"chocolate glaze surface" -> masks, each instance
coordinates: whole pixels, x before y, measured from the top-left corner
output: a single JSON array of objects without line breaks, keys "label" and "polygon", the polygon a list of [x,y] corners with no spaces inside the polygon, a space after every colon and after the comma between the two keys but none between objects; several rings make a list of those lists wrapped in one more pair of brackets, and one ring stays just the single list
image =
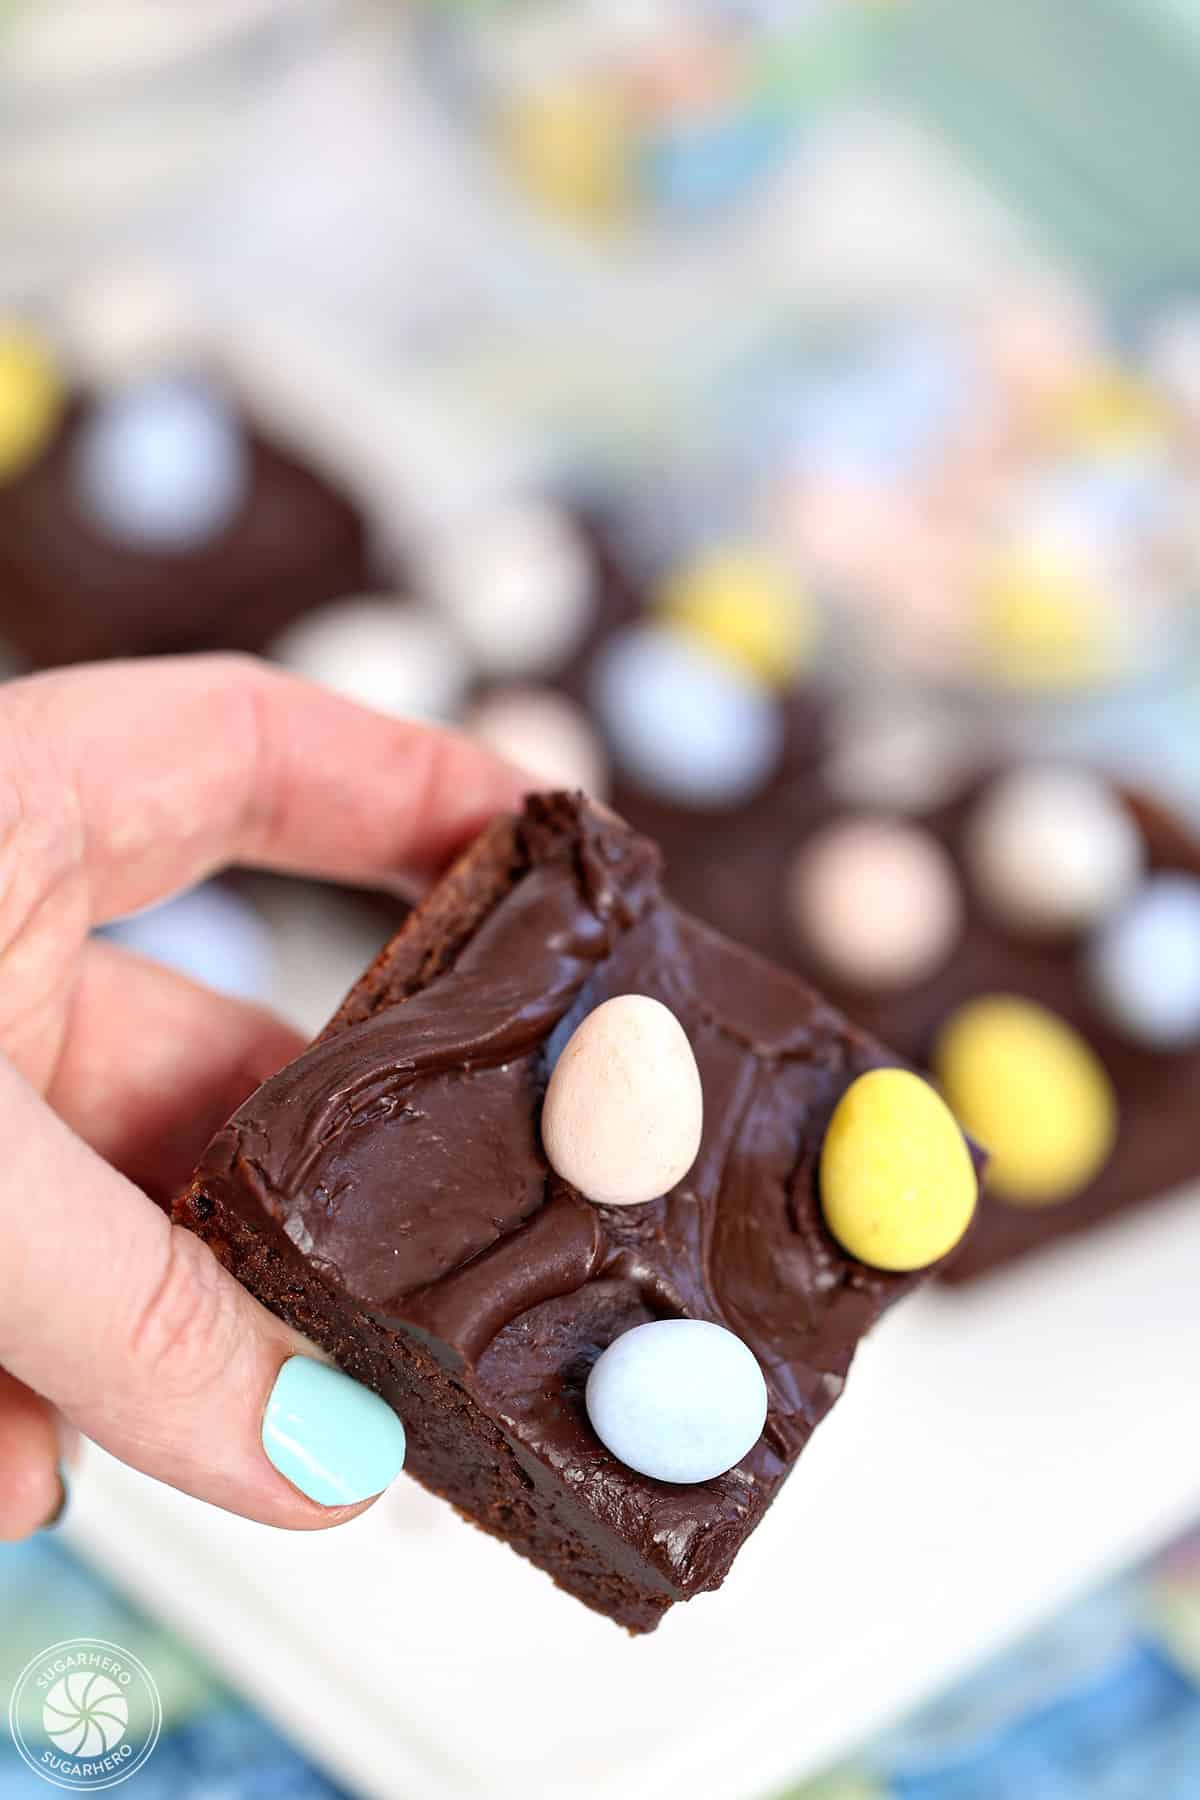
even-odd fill
[{"label": "chocolate glaze surface", "polygon": [[288,622],[310,608],[370,586],[365,522],[351,501],[300,459],[247,426],[249,471],[246,501],[225,529],[203,544],[184,550],[139,549],[114,540],[90,520],[77,501],[72,460],[91,402],[78,395],[39,460],[17,478],[0,485],[0,634],[33,664],[48,665],[107,657],[198,650],[259,649]]},{"label": "chocolate glaze surface", "polygon": [[[801,969],[855,1019],[918,1067],[929,1067],[939,1029],[960,1005],[983,993],[1004,992],[1035,1000],[1071,1023],[1097,1051],[1113,1082],[1119,1105],[1119,1132],[1113,1154],[1092,1183],[1056,1204],[1038,1208],[1018,1207],[983,1188],[976,1224],[966,1242],[941,1272],[950,1281],[966,1281],[1152,1199],[1200,1176],[1200,1141],[1193,1122],[1200,1107],[1200,1050],[1156,1051],[1126,1042],[1094,1004],[1083,969],[1083,943],[1076,937],[1049,941],[1012,933],[990,915],[971,885],[964,850],[965,823],[995,771],[988,770],[965,782],[956,797],[915,819],[947,847],[967,900],[964,932],[947,962],[920,983],[891,991],[865,990],[839,982],[798,935],[787,909],[787,873],[793,857],[815,830],[854,811],[832,796],[816,771],[755,800],[720,834],[712,824],[621,792],[619,801],[639,828],[653,831],[666,848],[669,886],[677,899],[760,953]],[[1200,874],[1200,847],[1191,831],[1143,793],[1118,789],[1142,833],[1149,868]]]},{"label": "chocolate glaze surface", "polygon": [[[969,896],[966,929],[953,958],[926,982],[893,995],[841,993],[842,1002],[918,1064],[928,1065],[941,1024],[962,1004],[981,993],[1004,992],[1032,999],[1068,1021],[1094,1049],[1111,1078],[1118,1102],[1118,1133],[1111,1157],[1092,1181],[1056,1204],[1032,1208],[1015,1205],[984,1187],[975,1229],[944,1271],[949,1280],[964,1281],[1163,1195],[1200,1175],[1200,1137],[1195,1124],[1200,1105],[1200,1050],[1155,1051],[1125,1040],[1094,1002],[1084,968],[1085,943],[1076,935],[1049,942],[1014,935],[994,920],[971,889],[963,848],[965,825],[989,777],[983,777],[924,820],[950,852]],[[1183,825],[1142,793],[1118,790],[1142,834],[1149,869],[1200,873],[1200,847]]]},{"label": "chocolate glaze surface", "polygon": [[[477,909],[469,932],[397,993],[386,970],[359,987],[329,1033],[257,1091],[211,1144],[195,1189],[322,1278],[341,1311],[430,1350],[467,1398],[497,1424],[540,1490],[558,1484],[677,1599],[717,1583],[818,1422],[839,1396],[858,1338],[920,1277],[883,1274],[847,1258],[825,1230],[816,1195],[817,1156],[831,1109],[855,1075],[893,1059],[799,981],[726,942],[663,898],[656,851],[613,818],[566,796],[531,800],[515,832],[507,882]],[[549,1072],[570,1031],[601,1001],[626,991],[654,995],[679,1016],[697,1055],[706,1100],[702,1151],[687,1178],[663,1198],[637,1208],[594,1207],[552,1174],[541,1151],[537,1119]],[[623,1329],[665,1315],[712,1319],[741,1335],[764,1366],[771,1402],[765,1434],[740,1465],[719,1479],[681,1488],[642,1477],[618,1463],[591,1432],[582,1396],[593,1360]]]}]

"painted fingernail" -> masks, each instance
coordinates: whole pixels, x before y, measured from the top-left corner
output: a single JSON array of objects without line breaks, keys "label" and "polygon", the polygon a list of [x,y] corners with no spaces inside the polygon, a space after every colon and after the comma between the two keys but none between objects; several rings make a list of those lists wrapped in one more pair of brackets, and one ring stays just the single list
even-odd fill
[{"label": "painted fingernail", "polygon": [[41,1529],[46,1531],[55,1529],[62,1521],[68,1509],[70,1494],[68,1478],[64,1467],[60,1464],[58,1468],[59,1498],[54,1510],[44,1523]]},{"label": "painted fingernail", "polygon": [[274,1467],[306,1496],[324,1506],[355,1504],[384,1491],[403,1467],[406,1443],[403,1425],[391,1408],[378,1396],[337,1369],[304,1356],[294,1356],[282,1365],[268,1401],[262,1425],[263,1448]]}]

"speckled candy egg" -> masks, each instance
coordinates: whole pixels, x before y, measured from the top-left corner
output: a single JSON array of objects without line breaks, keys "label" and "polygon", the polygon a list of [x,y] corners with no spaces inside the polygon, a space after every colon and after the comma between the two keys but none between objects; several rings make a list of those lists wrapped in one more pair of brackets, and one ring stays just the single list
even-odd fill
[{"label": "speckled candy egg", "polygon": [[292,671],[374,709],[400,717],[442,720],[455,716],[463,700],[471,673],[459,645],[438,619],[394,596],[352,598],[311,612],[286,631],[272,646],[271,654]]},{"label": "speckled candy egg", "polygon": [[592,672],[591,697],[616,758],[647,791],[685,806],[720,809],[738,805],[766,783],[777,765],[783,746],[783,716],[775,695],[748,674],[726,662],[687,635],[664,627],[640,626],[619,633],[601,650]]},{"label": "speckled candy egg", "polygon": [[1102,322],[1094,306],[1080,292],[1053,282],[1017,288],[1002,295],[991,309],[983,327],[983,348],[996,374],[1015,403],[1039,410],[1075,383],[1101,357],[1104,339]]},{"label": "speckled candy egg", "polygon": [[822,768],[822,778],[829,791],[846,804],[902,812],[921,813],[941,805],[963,786],[977,754],[965,728],[921,709],[887,705],[874,696],[842,706],[832,723],[830,748]]},{"label": "speckled candy egg", "polygon": [[47,444],[60,418],[64,401],[63,388],[53,358],[43,340],[25,326],[0,320],[0,482],[17,477],[35,460]]},{"label": "speckled candy egg", "polygon": [[566,696],[547,688],[521,686],[495,690],[474,708],[466,724],[475,737],[498,755],[528,772],[541,786],[581,790],[595,798],[603,798],[607,788],[607,761],[597,734],[581,708]]},{"label": "speckled candy egg", "polygon": [[762,1370],[747,1344],[722,1326],[703,1320],[667,1319],[646,1323],[623,1334],[600,1355],[587,1380],[586,1405],[591,1425],[606,1448],[626,1466],[654,1479],[686,1485],[714,1479],[739,1463],[761,1436],[769,1400]]},{"label": "speckled candy egg", "polygon": [[1165,1051],[1182,1050],[1200,1041],[1200,880],[1180,872],[1152,876],[1122,911],[1103,926],[1090,947],[1086,968],[1095,997],[1120,1033],[1146,1047]]},{"label": "speckled candy egg", "polygon": [[593,577],[587,549],[567,514],[551,503],[530,499],[486,510],[448,522],[430,546],[420,578],[424,592],[439,607],[477,665],[486,674],[502,678],[534,675],[553,670],[575,651],[587,630],[593,607]]},{"label": "speckled candy egg", "polygon": [[108,387],[188,363],[205,351],[207,334],[185,290],[166,267],[154,262],[133,258],[108,265],[81,278],[67,289],[57,305],[58,327],[66,342],[72,366],[91,387]]},{"label": "speckled candy egg", "polygon": [[1033,1208],[1068,1200],[1096,1177],[1110,1154],[1117,1130],[1118,1105],[1108,1074],[1086,1041],[1065,1021],[1035,1003],[1012,995],[985,995],[967,1003],[944,1024],[934,1049],[933,1066],[948,1102],[964,1129],[989,1153],[985,1179],[990,1190],[1012,1204]]},{"label": "speckled candy egg", "polygon": [[1084,688],[1117,673],[1119,645],[1114,628],[1114,601],[1073,546],[1034,541],[1011,547],[986,563],[979,580],[974,613],[973,658],[979,678],[1002,687],[1018,689]]},{"label": "speckled candy egg", "polygon": [[703,1099],[699,1071],[688,1037],[672,1011],[649,996],[626,994],[607,1000],[587,1016],[570,1037],[555,1066],[546,1093],[542,1116],[543,1147],[552,1169],[594,1203],[619,1206],[644,1203],[666,1193],[685,1177],[699,1150],[703,1120]]},{"label": "speckled candy egg", "polygon": [[198,381],[163,377],[128,386],[99,401],[81,431],[74,456],[74,476],[79,500],[96,525],[115,539],[147,550],[185,552],[214,538],[230,525],[245,501],[250,477],[244,436],[217,391]]},{"label": "speckled candy egg", "polygon": [[949,854],[927,830],[901,821],[878,817],[840,819],[818,831],[795,855],[787,880],[788,910],[799,946],[814,952],[836,979],[861,988],[892,988],[918,982],[948,958],[962,927],[963,902]]},{"label": "speckled candy egg", "polygon": [[741,666],[764,682],[783,686],[792,682],[813,653],[819,629],[814,604],[776,561],[750,545],[733,543],[713,546],[673,570],[658,597],[663,615],[720,657]]},{"label": "speckled candy egg", "polygon": [[901,1068],[871,1070],[850,1084],[836,1106],[823,1142],[819,1173],[822,1208],[830,1232],[850,1254],[871,1267],[898,1272],[924,1268],[946,1256],[963,1238],[973,1218],[978,1190],[974,1166],[960,1127],[939,1095],[917,1075]]},{"label": "speckled candy egg", "polygon": [[1027,765],[1000,778],[986,791],[966,829],[965,853],[977,891],[993,916],[1019,931],[1050,934],[1084,930],[1118,907],[1137,883],[1144,861],[1144,847],[1135,822],[1107,783],[1086,771],[1051,765]]}]

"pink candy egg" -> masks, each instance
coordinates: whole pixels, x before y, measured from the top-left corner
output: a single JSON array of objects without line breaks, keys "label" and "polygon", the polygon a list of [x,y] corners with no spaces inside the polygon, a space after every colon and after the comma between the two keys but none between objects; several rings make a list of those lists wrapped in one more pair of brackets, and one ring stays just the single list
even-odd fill
[{"label": "pink candy egg", "polygon": [[689,1040],[675,1015],[659,1001],[644,995],[625,994],[603,1003],[585,1018],[567,1042],[550,1079],[543,1108],[542,1133],[545,1154],[554,1171],[593,1202],[617,1206],[642,1204],[667,1192],[686,1176],[699,1150],[703,1119],[703,1099],[699,1072]]},{"label": "pink candy egg", "polygon": [[823,828],[798,851],[788,877],[787,906],[796,937],[838,980],[863,989],[901,987],[923,979],[949,957],[962,927],[963,900],[950,857],[934,837],[923,828],[884,817],[860,817],[837,821]]},{"label": "pink candy egg", "polygon": [[603,798],[607,790],[608,773],[605,755],[598,736],[581,708],[570,699],[545,687],[516,686],[493,691],[474,708],[467,725],[473,735],[498,755],[529,773],[539,785],[552,788],[581,789],[594,798]]}]

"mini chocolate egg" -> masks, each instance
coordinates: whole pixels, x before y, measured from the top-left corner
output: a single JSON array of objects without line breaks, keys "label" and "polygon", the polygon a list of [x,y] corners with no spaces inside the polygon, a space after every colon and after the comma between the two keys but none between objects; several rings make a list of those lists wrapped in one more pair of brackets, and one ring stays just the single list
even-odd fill
[{"label": "mini chocolate egg", "polygon": [[39,336],[25,326],[0,320],[0,483],[15,478],[36,460],[54,433],[64,406],[63,386],[50,351]]},{"label": "mini chocolate egg", "polygon": [[976,1173],[963,1133],[945,1103],[926,1081],[904,1069],[884,1068],[862,1074],[843,1092],[830,1121],[822,1147],[819,1176],[822,1207],[829,1230],[847,1252],[870,1267],[897,1272],[924,1268],[946,1256],[963,1238],[973,1218],[977,1195]]},{"label": "mini chocolate egg", "polygon": [[945,849],[928,831],[913,824],[881,817],[858,817],[834,821],[817,831],[796,853],[787,878],[787,907],[799,945],[814,952],[837,980],[864,989],[901,987],[921,981],[949,957],[962,928],[963,903],[954,867]]},{"label": "mini chocolate egg", "polygon": [[768,1393],[761,1367],[747,1344],[727,1329],[709,1321],[677,1318],[651,1321],[626,1331],[603,1351],[589,1374],[584,1397],[592,1428],[605,1447],[625,1465],[653,1479],[682,1484],[704,1482],[726,1473],[746,1456],[761,1435],[768,1411]]},{"label": "mini chocolate egg", "polygon": [[254,908],[219,881],[210,881],[104,927],[99,935],[219,991],[253,1002],[270,999],[274,973],[274,952],[269,928]]},{"label": "mini chocolate egg", "polygon": [[1175,1052],[1200,1041],[1200,879],[1183,873],[1153,874],[1120,912],[1104,924],[1090,946],[1087,957],[1087,971],[1094,996],[1118,1030],[1128,1038],[1148,1048]]},{"label": "mini chocolate egg", "polygon": [[594,798],[603,798],[607,788],[607,762],[599,738],[583,710],[566,696],[547,688],[529,687],[502,688],[487,695],[472,711],[466,724],[472,735],[502,758],[527,771],[541,786],[582,790]]},{"label": "mini chocolate egg", "polygon": [[590,675],[590,697],[616,759],[649,792],[687,807],[722,809],[738,805],[767,783],[777,766],[783,748],[784,718],[775,694],[686,634],[665,627],[635,626],[613,636],[599,652]]},{"label": "mini chocolate egg", "polygon": [[1071,562],[1099,585],[1110,586],[1122,578],[1137,534],[1166,523],[1178,495],[1177,474],[1166,455],[1136,452],[1119,455],[1066,459],[1049,466],[1017,490],[1015,506],[1010,509],[1017,533],[1044,557],[1057,556],[1064,565]]},{"label": "mini chocolate egg", "polygon": [[1074,546],[1032,541],[1018,545],[991,560],[978,581],[975,607],[974,658],[978,677],[1009,688],[1082,688],[1114,673],[1119,654],[1113,633],[1113,608],[1089,558],[1079,556]]},{"label": "mini chocolate egg", "polygon": [[794,452],[815,472],[896,477],[912,470],[955,430],[977,384],[974,367],[963,346],[951,333],[902,326],[867,345],[861,354],[816,381],[807,396],[793,441]]},{"label": "mini chocolate egg", "polygon": [[983,327],[983,348],[998,378],[1017,406],[1040,408],[1044,402],[1070,388],[1100,355],[1105,334],[1098,310],[1080,291],[1058,283],[1031,284],[1004,294],[991,309]]},{"label": "mini chocolate egg", "polygon": [[483,673],[499,678],[532,676],[554,670],[575,652],[589,627],[594,604],[593,577],[588,550],[566,513],[548,501],[525,499],[448,522],[430,546],[418,580],[425,594],[437,605]]},{"label": "mini chocolate egg", "polygon": [[207,335],[182,287],[165,267],[150,261],[129,258],[93,272],[69,287],[57,306],[58,324],[73,366],[91,388],[108,387],[186,365],[205,352]]},{"label": "mini chocolate egg", "polygon": [[582,1021],[567,1041],[548,1083],[542,1114],[542,1136],[546,1158],[558,1175],[595,1203],[617,1206],[638,1205],[663,1195],[684,1178],[698,1154],[703,1124],[703,1097],[698,1067],[686,1034],[674,1014],[660,1002],[644,995],[624,994],[602,1003]]},{"label": "mini chocolate egg", "polygon": [[939,806],[962,787],[976,758],[963,727],[925,710],[890,705],[876,696],[840,708],[831,728],[831,747],[822,766],[822,777],[828,790],[845,804],[891,811],[921,813]]},{"label": "mini chocolate egg", "polygon": [[520,181],[554,212],[598,228],[611,229],[633,205],[633,160],[630,153],[626,101],[616,82],[603,72],[575,81],[559,79],[518,94],[505,108],[501,118],[501,149]]},{"label": "mini chocolate egg", "polygon": [[987,1189],[1015,1206],[1038,1207],[1064,1202],[1087,1185],[1107,1162],[1117,1132],[1117,1100],[1106,1071],[1086,1041],[1062,1019],[1033,1002],[1009,995],[990,995],[966,1003],[944,1023],[934,1049],[933,1066],[948,1103],[961,1125],[988,1152]]},{"label": "mini chocolate egg", "polygon": [[874,476],[836,470],[809,470],[802,464],[784,471],[765,500],[763,509],[769,537],[790,565],[842,590],[846,602],[853,602],[873,583],[880,563],[909,530],[912,507],[905,494],[887,482]]},{"label": "mini chocolate egg", "polygon": [[269,653],[284,666],[363,705],[398,717],[443,720],[455,717],[464,699],[471,673],[459,645],[438,618],[396,596],[349,598],[310,612],[281,634]]},{"label": "mini chocolate egg", "polygon": [[764,682],[782,685],[792,682],[813,653],[817,635],[817,620],[813,603],[772,559],[751,547],[732,544],[710,548],[671,573],[658,600],[665,619],[696,637],[708,650],[745,668]]},{"label": "mini chocolate egg", "polygon": [[984,794],[968,824],[963,842],[966,860],[979,896],[996,919],[1019,931],[1038,934],[1070,933],[1087,929],[1117,908],[1136,885],[1144,863],[1144,844],[1134,820],[1106,782],[1084,770],[1032,763],[998,778]]},{"label": "mini chocolate egg", "polygon": [[162,377],[129,385],[100,400],[82,427],[74,454],[74,475],[78,499],[96,525],[114,538],[147,551],[185,552],[217,537],[230,525],[246,501],[250,478],[246,445],[239,426],[217,391],[196,380]]},{"label": "mini chocolate egg", "polygon": [[1054,420],[1073,442],[1090,451],[1109,452],[1164,444],[1169,433],[1169,419],[1161,400],[1152,386],[1119,364],[1100,364],[1067,389],[1054,408]]}]

